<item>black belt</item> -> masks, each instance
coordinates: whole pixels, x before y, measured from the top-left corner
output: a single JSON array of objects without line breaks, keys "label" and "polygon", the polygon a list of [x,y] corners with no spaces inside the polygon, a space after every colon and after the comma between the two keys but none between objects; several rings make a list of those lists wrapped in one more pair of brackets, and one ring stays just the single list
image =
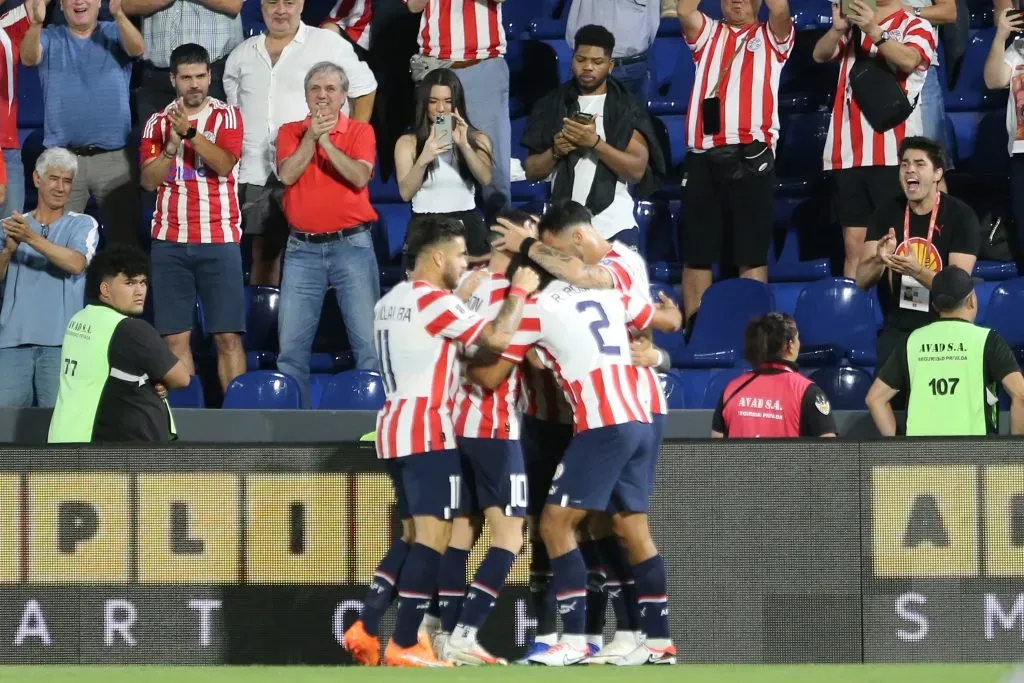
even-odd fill
[{"label": "black belt", "polygon": [[77,156],[84,157],[89,157],[111,152],[115,152],[124,149],[123,147],[112,149],[106,149],[95,145],[79,146],[73,146],[69,145],[66,148]]},{"label": "black belt", "polygon": [[370,226],[367,222],[353,227],[325,233],[317,233],[305,232],[292,227],[290,235],[302,241],[313,244],[317,244],[338,241],[342,238],[352,236],[370,230]]},{"label": "black belt", "polygon": [[640,53],[621,58],[614,59],[617,66],[625,66],[637,63],[647,59],[647,51]]}]

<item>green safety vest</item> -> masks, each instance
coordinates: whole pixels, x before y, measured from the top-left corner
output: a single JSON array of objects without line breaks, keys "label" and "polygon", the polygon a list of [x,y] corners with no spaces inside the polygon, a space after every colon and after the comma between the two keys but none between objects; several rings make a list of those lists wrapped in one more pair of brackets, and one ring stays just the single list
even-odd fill
[{"label": "green safety vest", "polygon": [[[112,375],[127,380],[132,379],[109,365],[109,350],[111,339],[118,325],[126,316],[105,305],[88,305],[71,318],[67,326],[62,346],[59,393],[51,419],[48,437],[48,443],[87,443],[92,441],[95,420],[102,393],[108,379]],[[169,426],[171,435],[177,434],[173,416],[168,405]]]},{"label": "green safety vest", "polygon": [[984,349],[990,330],[962,320],[947,319],[934,322],[911,333],[907,341],[907,354],[910,388],[907,415],[907,436],[955,436],[986,435],[988,427],[987,416],[996,425],[998,406],[989,400],[995,397],[995,387],[985,385],[984,360]]}]

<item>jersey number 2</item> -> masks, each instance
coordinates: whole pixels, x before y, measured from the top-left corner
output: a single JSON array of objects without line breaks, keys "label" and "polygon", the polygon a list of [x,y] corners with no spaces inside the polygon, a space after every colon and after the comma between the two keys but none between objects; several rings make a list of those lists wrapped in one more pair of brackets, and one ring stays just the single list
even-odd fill
[{"label": "jersey number 2", "polygon": [[605,355],[618,356],[621,352],[620,346],[606,344],[603,333],[611,324],[603,307],[600,303],[592,300],[578,302],[576,306],[577,310],[582,313],[593,312],[597,314],[597,319],[592,321],[589,325],[590,332],[594,338],[600,352]]}]

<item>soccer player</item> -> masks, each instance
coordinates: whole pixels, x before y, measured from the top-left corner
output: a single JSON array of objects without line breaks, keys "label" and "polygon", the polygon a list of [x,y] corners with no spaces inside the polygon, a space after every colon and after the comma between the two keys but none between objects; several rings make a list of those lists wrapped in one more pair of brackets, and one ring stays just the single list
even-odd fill
[{"label": "soccer player", "polygon": [[436,588],[440,558],[449,541],[452,518],[459,508],[461,472],[451,415],[454,388],[457,381],[457,347],[475,345],[499,354],[509,345],[522,317],[525,298],[537,287],[539,278],[532,269],[522,268],[513,276],[512,287],[495,319],[490,322],[469,309],[452,293],[466,268],[465,235],[461,222],[441,215],[420,219],[410,226],[406,250],[413,265],[408,280],[397,285],[374,306],[374,338],[387,402],[378,413],[376,448],[393,482],[399,514],[412,523],[403,523],[403,538],[397,540],[376,571],[371,591],[381,596],[368,601],[359,620],[344,633],[343,645],[358,663],[372,665],[380,662],[377,626],[397,583],[399,600],[395,629],[384,655],[385,665],[410,667],[451,666],[437,659],[428,643],[418,642],[417,631],[422,616]]},{"label": "soccer player", "polygon": [[[506,236],[501,246],[512,251],[519,251],[556,277],[583,288],[615,289],[623,295],[642,302],[650,302],[650,287],[644,258],[621,243],[607,241],[599,236],[592,226],[590,212],[578,202],[566,200],[552,204],[540,223],[539,230],[542,242],[526,242],[530,235],[516,226],[505,224],[495,228]],[[592,515],[580,547],[588,569],[590,594],[588,601],[588,639],[590,648],[597,651],[588,663],[642,664],[646,662],[639,632],[640,612],[634,579],[622,548],[612,532],[611,519],[601,511]],[[657,375],[657,368],[644,365],[638,368],[641,400],[652,415],[652,448],[649,452],[648,477],[652,490],[667,408],[667,402]],[[669,332],[677,332],[682,324],[682,313],[666,295],[660,294],[661,302],[651,322],[652,327]],[[604,612],[608,597],[612,598],[617,619],[615,639],[602,647]]]}]

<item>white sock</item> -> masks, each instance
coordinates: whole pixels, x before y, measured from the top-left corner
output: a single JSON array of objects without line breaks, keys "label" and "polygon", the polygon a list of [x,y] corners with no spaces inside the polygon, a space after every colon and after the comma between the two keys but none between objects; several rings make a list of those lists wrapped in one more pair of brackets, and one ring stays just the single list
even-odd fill
[{"label": "white sock", "polygon": [[462,647],[474,644],[476,643],[478,629],[473,627],[466,626],[458,624],[452,634],[450,643],[456,647]]},{"label": "white sock", "polygon": [[584,635],[579,635],[563,634],[561,638],[560,642],[570,646],[578,650],[587,650],[587,637]]},{"label": "white sock", "polygon": [[536,634],[534,641],[548,646],[553,646],[558,643],[558,638],[557,633],[551,633],[547,634]]}]

